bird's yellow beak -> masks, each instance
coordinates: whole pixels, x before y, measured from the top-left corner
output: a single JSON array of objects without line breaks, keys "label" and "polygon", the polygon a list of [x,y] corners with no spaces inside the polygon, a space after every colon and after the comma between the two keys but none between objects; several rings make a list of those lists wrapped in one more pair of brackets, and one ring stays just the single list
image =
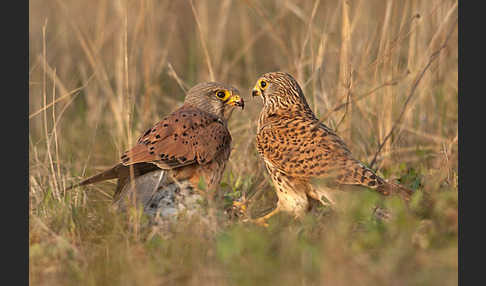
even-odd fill
[{"label": "bird's yellow beak", "polygon": [[232,95],[228,100],[226,103],[232,106],[237,106],[242,108],[243,110],[244,108],[244,100],[238,95]]},{"label": "bird's yellow beak", "polygon": [[258,86],[258,84],[256,84],[252,91],[252,97],[259,96],[263,95],[262,94],[261,90]]}]

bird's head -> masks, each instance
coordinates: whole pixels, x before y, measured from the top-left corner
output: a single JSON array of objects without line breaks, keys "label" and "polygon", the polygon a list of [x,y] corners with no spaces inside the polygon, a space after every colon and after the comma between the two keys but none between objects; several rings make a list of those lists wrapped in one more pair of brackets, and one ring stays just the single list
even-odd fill
[{"label": "bird's head", "polygon": [[243,99],[240,95],[240,92],[234,87],[218,82],[204,82],[196,85],[188,91],[185,99],[185,103],[188,103],[202,110],[215,115],[228,121],[230,117],[235,106],[236,107],[244,108],[244,103]]},{"label": "bird's head", "polygon": [[283,72],[269,72],[261,76],[257,81],[252,91],[252,97],[261,96],[265,106],[274,109],[292,109],[296,105],[302,104],[307,105],[304,95],[298,83],[290,74]]}]

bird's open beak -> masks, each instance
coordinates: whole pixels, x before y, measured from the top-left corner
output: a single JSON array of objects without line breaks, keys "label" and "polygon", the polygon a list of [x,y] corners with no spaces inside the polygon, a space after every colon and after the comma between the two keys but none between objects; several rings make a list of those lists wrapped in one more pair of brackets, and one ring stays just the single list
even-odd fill
[{"label": "bird's open beak", "polygon": [[262,96],[262,93],[260,89],[256,84],[252,91],[252,97],[258,96]]},{"label": "bird's open beak", "polygon": [[227,104],[234,106],[237,106],[242,108],[243,110],[244,108],[244,100],[238,95],[233,95],[232,98],[231,96],[227,102]]}]

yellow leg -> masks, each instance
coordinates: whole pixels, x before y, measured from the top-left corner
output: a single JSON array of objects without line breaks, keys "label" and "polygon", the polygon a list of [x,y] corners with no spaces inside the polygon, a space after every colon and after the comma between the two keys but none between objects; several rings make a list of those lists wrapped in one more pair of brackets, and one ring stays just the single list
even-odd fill
[{"label": "yellow leg", "polygon": [[278,204],[277,203],[277,207],[269,213],[263,216],[256,219],[250,220],[254,223],[265,227],[268,227],[268,223],[266,221],[271,217],[280,211],[280,208]]}]

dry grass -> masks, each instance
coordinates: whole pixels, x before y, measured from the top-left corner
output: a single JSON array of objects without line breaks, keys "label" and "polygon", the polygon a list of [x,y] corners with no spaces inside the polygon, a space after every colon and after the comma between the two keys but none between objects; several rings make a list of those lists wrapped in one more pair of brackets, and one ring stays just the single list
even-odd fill
[{"label": "dry grass", "polygon": [[[457,284],[457,145],[458,76],[457,1],[379,0],[363,1],[234,0],[164,1],[83,1],[29,1],[29,81],[30,283],[47,285],[134,285],[235,285],[453,285]],[[254,204],[271,204],[271,187],[254,145],[256,120],[261,106],[260,100],[250,99],[249,92],[260,73],[282,70],[293,74],[301,84],[312,108],[324,122],[343,136],[356,156],[376,169],[387,178],[395,178],[420,191],[408,212],[394,199],[383,201],[371,192],[351,193],[342,211],[335,213],[317,210],[300,222],[293,221],[283,214],[275,217],[269,229],[238,223],[231,224],[220,217],[213,227],[204,227],[197,221],[183,221],[172,229],[170,237],[160,236],[143,227],[146,219],[139,213],[113,214],[107,208],[113,189],[113,182],[68,192],[64,189],[72,182],[113,164],[143,130],[182,103],[184,91],[198,82],[213,79],[233,84],[241,90],[247,102],[244,113],[235,112],[229,126],[234,140],[232,154],[222,185],[228,196],[236,197],[258,191]],[[377,203],[392,207],[397,215],[392,222],[385,224],[372,220],[369,209]]]}]

